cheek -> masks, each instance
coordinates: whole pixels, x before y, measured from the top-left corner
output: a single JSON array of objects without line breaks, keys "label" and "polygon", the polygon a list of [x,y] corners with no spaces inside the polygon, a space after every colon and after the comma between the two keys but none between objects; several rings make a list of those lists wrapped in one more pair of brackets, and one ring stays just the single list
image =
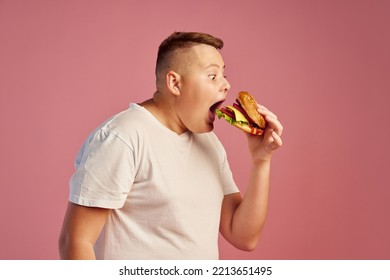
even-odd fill
[{"label": "cheek", "polygon": [[198,95],[196,91],[186,91],[188,92],[184,92],[182,96],[181,96],[178,104],[183,111],[191,110],[195,115],[198,110],[201,110],[205,103],[204,97],[200,94],[199,93]]},{"label": "cheek", "polygon": [[180,109],[180,117],[182,122],[186,128],[194,132],[204,132],[204,131],[208,114],[208,109],[205,109],[204,104],[202,106],[202,104],[201,100],[195,100],[190,103],[187,103],[184,107],[184,103],[183,105]]},{"label": "cheek", "polygon": [[[210,106],[215,102],[212,98],[213,91],[208,84],[204,81],[200,80],[191,81],[191,86],[186,85],[181,91],[181,95],[178,99],[177,105],[183,117],[186,116],[186,119],[194,118],[199,120],[199,118],[203,118],[205,114],[207,114]],[[191,114],[187,114],[189,110]]]}]

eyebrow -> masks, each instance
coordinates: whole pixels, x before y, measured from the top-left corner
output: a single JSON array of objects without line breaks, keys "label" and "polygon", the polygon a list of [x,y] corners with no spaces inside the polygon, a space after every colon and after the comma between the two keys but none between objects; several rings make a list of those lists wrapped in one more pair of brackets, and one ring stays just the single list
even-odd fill
[{"label": "eyebrow", "polygon": [[[212,64],[211,64],[205,67],[205,69],[212,68],[210,67],[215,67],[220,68],[220,66],[218,64],[214,63]],[[225,69],[225,65],[224,64],[222,68]]]}]

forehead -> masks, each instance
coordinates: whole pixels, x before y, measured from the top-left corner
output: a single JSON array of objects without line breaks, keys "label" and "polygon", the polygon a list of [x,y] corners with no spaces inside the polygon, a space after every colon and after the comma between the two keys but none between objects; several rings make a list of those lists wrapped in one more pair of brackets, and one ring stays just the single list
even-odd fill
[{"label": "forehead", "polygon": [[212,64],[215,64],[221,67],[225,66],[224,65],[224,62],[221,54],[215,47],[203,44],[198,44],[200,45],[195,45],[189,48],[186,53],[187,53],[187,57],[188,61],[191,65],[198,66],[203,68],[207,67]]}]

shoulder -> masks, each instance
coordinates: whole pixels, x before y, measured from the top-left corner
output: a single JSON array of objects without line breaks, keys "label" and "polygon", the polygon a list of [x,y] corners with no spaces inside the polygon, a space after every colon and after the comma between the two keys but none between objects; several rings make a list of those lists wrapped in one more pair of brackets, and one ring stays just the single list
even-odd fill
[{"label": "shoulder", "polygon": [[125,153],[129,151],[133,152],[137,148],[136,145],[143,142],[136,140],[139,136],[142,125],[142,111],[137,109],[137,107],[130,105],[129,108],[110,117],[90,133],[84,141],[76,158],[76,167],[80,164],[85,156],[90,155],[91,153],[96,155],[98,152],[106,157],[109,157],[114,154]]},{"label": "shoulder", "polygon": [[146,118],[142,116],[144,114],[137,104],[131,104],[129,108],[114,115],[110,117],[89,134],[83,145],[94,146],[99,146],[103,143],[110,143],[114,139],[119,140],[128,146],[131,146],[132,143],[142,130],[142,127],[145,127],[145,120]]},{"label": "shoulder", "polygon": [[148,127],[148,117],[143,108],[136,104],[130,104],[129,108],[114,115],[109,118],[102,124],[99,126],[98,130],[102,131],[107,134],[111,134],[116,136],[124,140],[126,140],[133,135],[140,135],[145,129],[145,127]]},{"label": "shoulder", "polygon": [[130,104],[129,108],[114,115],[109,118],[102,124],[100,128],[114,132],[115,131],[120,131],[139,126],[141,126],[145,119],[145,114],[140,106],[136,104]]}]

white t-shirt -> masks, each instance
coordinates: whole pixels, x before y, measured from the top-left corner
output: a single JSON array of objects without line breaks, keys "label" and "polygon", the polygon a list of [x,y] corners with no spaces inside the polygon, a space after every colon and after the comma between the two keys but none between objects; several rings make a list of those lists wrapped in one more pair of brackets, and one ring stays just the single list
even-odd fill
[{"label": "white t-shirt", "polygon": [[113,209],[105,226],[95,246],[95,251],[97,259],[218,259],[218,236],[221,206],[224,195],[239,191],[233,179],[224,148],[214,133],[195,134],[188,132],[178,135],[163,125],[146,109],[136,104],[131,104],[130,108],[112,117],[90,135],[81,148],[76,159],[76,170],[70,181],[70,201],[80,205]]}]

